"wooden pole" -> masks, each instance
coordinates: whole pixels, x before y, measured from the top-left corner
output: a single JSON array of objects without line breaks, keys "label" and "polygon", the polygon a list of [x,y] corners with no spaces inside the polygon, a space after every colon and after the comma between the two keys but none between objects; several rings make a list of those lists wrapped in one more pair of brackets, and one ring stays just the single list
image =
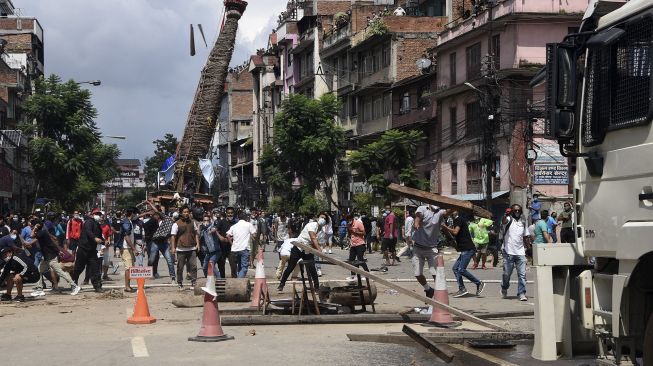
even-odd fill
[{"label": "wooden pole", "polygon": [[372,273],[365,271],[347,263],[327,255],[309,246],[296,241],[293,244],[306,252],[313,254],[348,270],[374,280],[383,285],[415,299],[419,301],[450,312],[450,313],[458,316],[463,319],[488,328],[500,331],[507,331],[506,329],[450,306],[429,298],[407,289],[399,285],[390,282]]},{"label": "wooden pole", "polygon": [[452,208],[462,210],[471,211],[474,215],[485,218],[491,218],[493,213],[481,207],[475,205],[468,201],[459,200],[437,194],[403,186],[393,183],[386,188],[391,192],[392,192],[401,196],[413,199],[438,206],[444,208]]},{"label": "wooden pole", "polygon": [[428,349],[435,355],[447,363],[453,362],[454,356],[452,353],[445,350],[440,346],[431,341],[424,337],[414,330],[406,325],[404,325],[402,331],[411,338],[422,346]]}]

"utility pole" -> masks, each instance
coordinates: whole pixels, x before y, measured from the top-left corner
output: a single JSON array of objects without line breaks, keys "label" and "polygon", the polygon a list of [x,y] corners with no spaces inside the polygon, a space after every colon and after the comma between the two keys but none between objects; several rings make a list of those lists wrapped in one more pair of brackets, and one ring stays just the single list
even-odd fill
[{"label": "utility pole", "polygon": [[487,91],[480,96],[486,101],[482,104],[485,110],[486,122],[483,131],[482,156],[485,169],[485,208],[489,211],[491,211],[492,192],[493,190],[495,158],[495,138],[494,134],[496,129],[496,123],[498,123],[497,108],[495,104],[495,98],[494,89],[497,84],[495,64],[493,55],[489,54],[484,59],[485,68],[487,71],[486,76],[488,83],[486,87]]}]

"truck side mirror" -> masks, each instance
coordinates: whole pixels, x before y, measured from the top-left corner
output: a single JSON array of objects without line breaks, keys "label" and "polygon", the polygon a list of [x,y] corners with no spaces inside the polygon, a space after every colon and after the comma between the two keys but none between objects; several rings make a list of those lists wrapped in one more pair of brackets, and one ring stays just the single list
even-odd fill
[{"label": "truck side mirror", "polygon": [[575,121],[576,119],[575,111],[576,103],[576,62],[575,49],[572,45],[561,43],[552,43],[547,44],[546,55],[546,78],[547,82],[546,91],[546,110],[545,133],[546,137],[552,139],[556,139],[560,141],[568,141],[574,138],[576,127]]}]

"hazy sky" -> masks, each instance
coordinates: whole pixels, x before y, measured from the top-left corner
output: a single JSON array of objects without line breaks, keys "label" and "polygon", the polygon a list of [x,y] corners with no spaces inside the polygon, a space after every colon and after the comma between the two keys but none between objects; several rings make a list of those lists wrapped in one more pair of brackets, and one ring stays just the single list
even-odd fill
[{"label": "hazy sky", "polygon": [[[197,55],[191,58],[189,54],[189,24],[202,24],[210,47],[215,41],[222,10],[221,0],[14,0],[14,6],[21,9],[22,15],[36,17],[44,28],[45,58],[46,74],[56,73],[66,80],[72,78],[78,81],[101,79],[103,85],[96,87],[88,86],[93,93],[93,101],[99,112],[98,125],[104,135],[126,135],[126,141],[106,139],[104,141],[117,143],[123,153],[122,157],[142,159],[151,155],[154,147],[151,142],[169,132],[180,138],[197,85],[201,69],[209,52],[205,47],[196,28]],[[250,0],[244,16],[240,21],[236,47],[231,64],[240,64],[259,48],[265,47],[269,33],[276,25],[277,16],[285,7],[287,0]]]}]

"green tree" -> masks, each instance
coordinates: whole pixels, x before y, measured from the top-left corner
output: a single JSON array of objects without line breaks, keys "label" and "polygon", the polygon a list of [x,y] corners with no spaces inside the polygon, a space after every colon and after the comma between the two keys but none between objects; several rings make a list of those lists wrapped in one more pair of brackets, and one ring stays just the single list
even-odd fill
[{"label": "green tree", "polygon": [[20,128],[26,133],[35,136],[29,143],[31,167],[36,178],[38,195],[56,199],[64,209],[70,210],[81,207],[84,203],[90,201],[102,188],[102,184],[114,177],[116,170],[115,160],[120,153],[116,145],[102,144],[100,133],[94,120],[97,116],[97,111],[92,104],[90,91],[83,89],[73,80],[64,83],[58,76],[52,75],[46,79],[42,77],[35,81],[35,92],[24,104],[25,113],[30,122],[21,124]]},{"label": "green tree", "polygon": [[364,212],[369,214],[371,212],[371,208],[375,202],[374,195],[373,193],[362,192],[362,193],[355,193],[352,199],[353,203],[353,209],[358,212]]},{"label": "green tree", "polygon": [[[323,188],[325,196],[331,198],[331,193],[333,186],[332,178],[337,172],[338,161],[343,157],[346,144],[344,130],[336,124],[335,119],[340,107],[336,97],[332,94],[327,94],[316,100],[297,94],[292,94],[283,102],[280,112],[275,116],[274,125],[274,143],[264,146],[261,163],[265,178],[272,186],[276,194],[294,203],[298,208],[305,197],[314,195],[315,190]],[[296,174],[301,178],[303,187],[298,191],[292,191],[291,184]]]},{"label": "green tree", "polygon": [[155,146],[154,155],[145,159],[144,174],[145,172],[145,181],[148,187],[154,188],[157,184],[157,176],[166,159],[168,159],[171,155],[175,154],[178,143],[177,137],[167,132],[162,139],[158,139],[152,142]]},{"label": "green tree", "polygon": [[357,170],[360,175],[367,178],[367,182],[379,192],[385,192],[385,187],[390,183],[403,183],[408,186],[420,189],[424,189],[429,182],[418,178],[415,168],[415,162],[417,146],[424,138],[423,132],[413,130],[404,132],[399,130],[388,130],[376,141],[362,147],[349,156],[349,162],[352,168]]}]

